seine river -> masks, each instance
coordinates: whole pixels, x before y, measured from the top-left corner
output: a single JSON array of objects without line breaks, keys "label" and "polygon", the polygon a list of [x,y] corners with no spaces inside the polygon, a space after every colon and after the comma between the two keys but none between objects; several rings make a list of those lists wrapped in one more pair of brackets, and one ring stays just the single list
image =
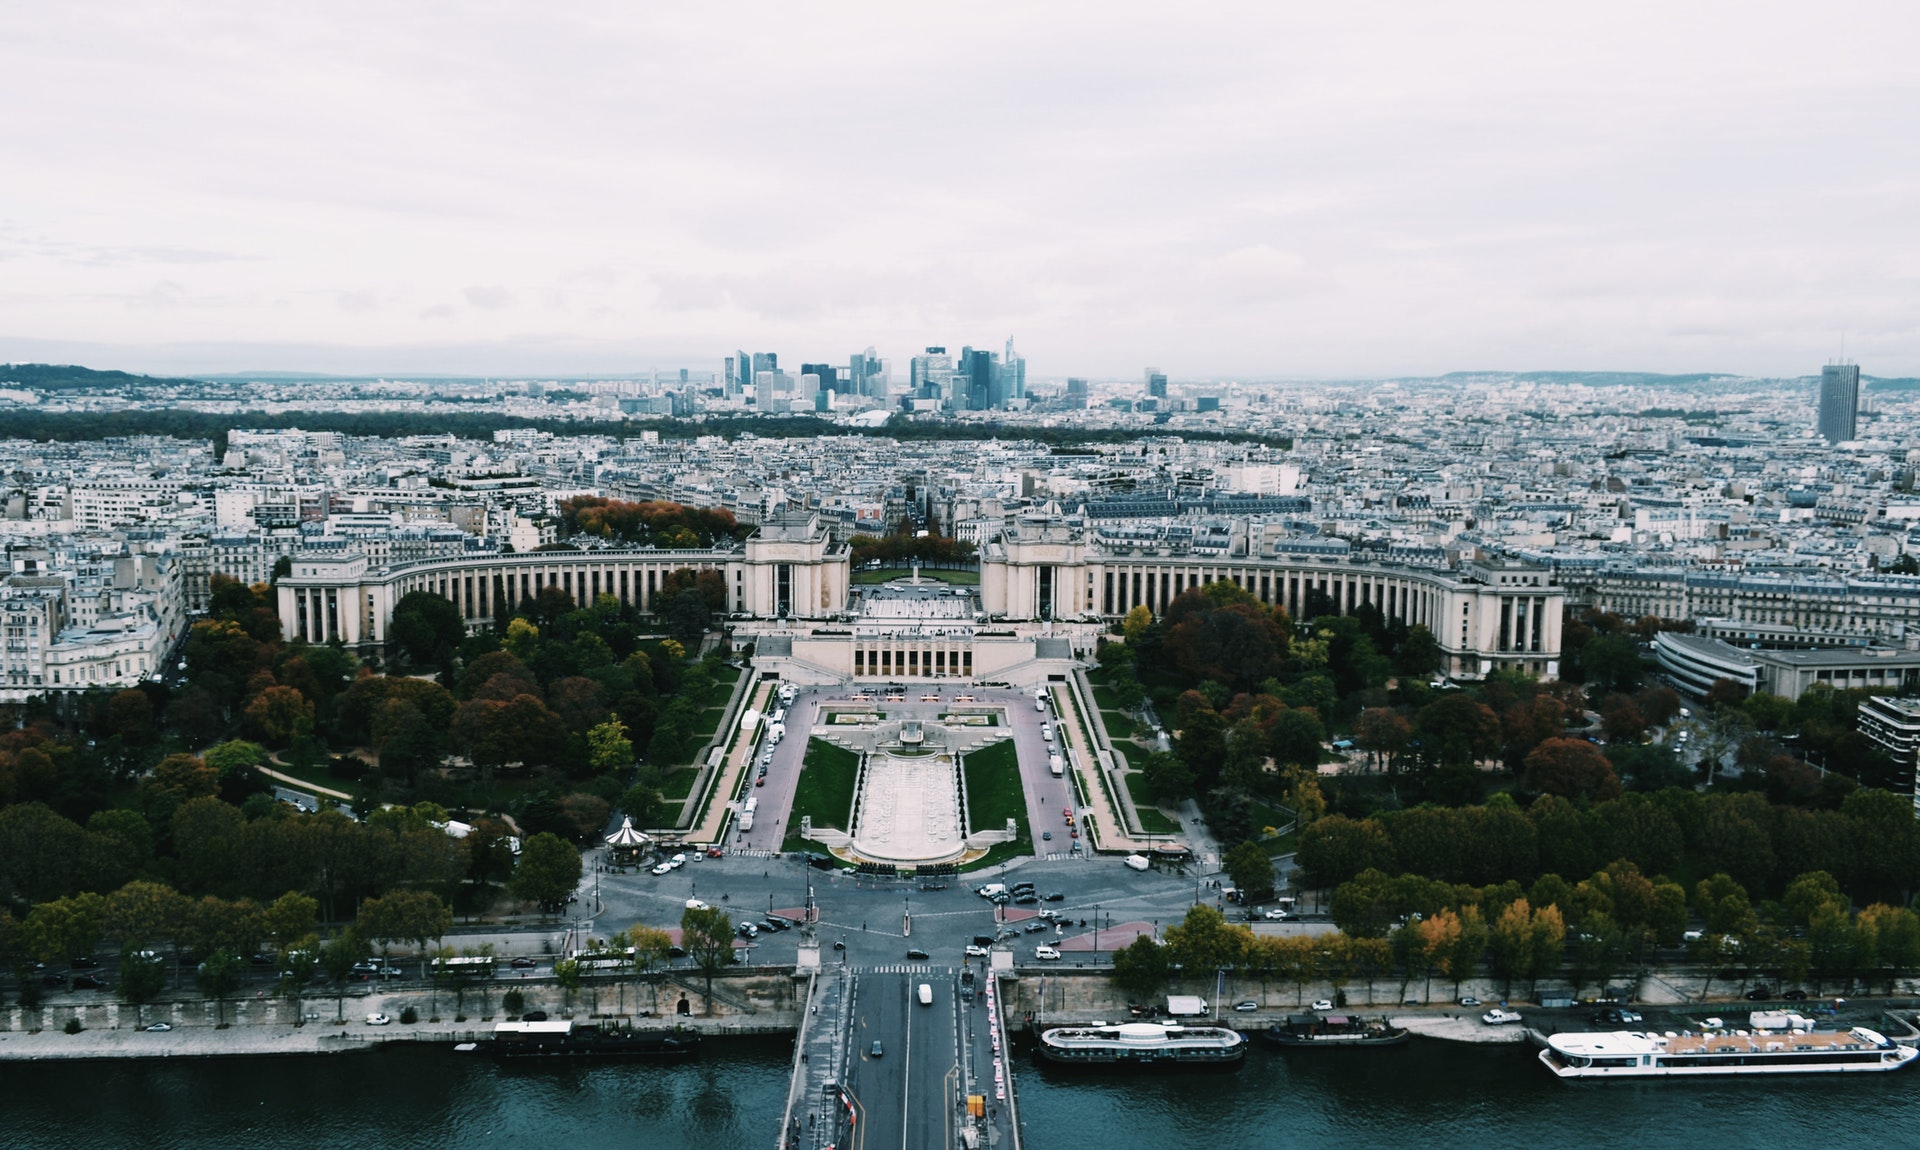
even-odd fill
[{"label": "seine river", "polygon": [[[1022,1062],[1019,1074],[1023,1144],[1038,1149],[1135,1150],[1342,1147],[1646,1149],[1650,1147],[1887,1147],[1920,1145],[1920,1071],[1871,1076],[1565,1085],[1545,1074],[1524,1047],[1470,1047],[1418,1042],[1396,1050],[1274,1053],[1256,1049],[1239,1072],[1167,1076],[1062,1076]],[[684,1065],[505,1066],[438,1047],[390,1048],[360,1055],[274,1059],[33,1065],[1,1063],[0,1147],[69,1150],[144,1147],[516,1148],[768,1148],[772,1143],[786,1092],[786,1042],[709,1042],[703,1061]]]}]

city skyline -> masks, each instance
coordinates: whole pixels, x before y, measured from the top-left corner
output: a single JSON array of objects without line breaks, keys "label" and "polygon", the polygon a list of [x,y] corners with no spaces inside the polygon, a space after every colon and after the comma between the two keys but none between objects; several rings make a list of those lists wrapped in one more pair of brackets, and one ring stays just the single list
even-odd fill
[{"label": "city skyline", "polygon": [[[1920,21],[1907,7],[1864,2],[1814,16],[1787,5],[1681,10],[1627,6],[1584,17],[1482,4],[1407,17],[1228,8],[1170,23],[1128,6],[944,16],[877,8],[731,13],[595,11],[473,17],[446,9],[269,15],[215,5],[157,16],[20,10],[7,16],[0,59],[35,104],[0,130],[17,170],[0,221],[0,357],[169,373],[604,374],[721,360],[747,331],[761,346],[881,350],[902,365],[916,346],[1018,333],[1023,354],[1047,376],[1122,378],[1163,363],[1175,377],[1341,379],[1546,368],[1792,376],[1844,354],[1887,376],[1920,375],[1912,334],[1920,228],[1905,208],[1920,167],[1887,141],[1913,137],[1914,81],[1901,54]],[[1846,68],[1808,67],[1811,44]]]}]

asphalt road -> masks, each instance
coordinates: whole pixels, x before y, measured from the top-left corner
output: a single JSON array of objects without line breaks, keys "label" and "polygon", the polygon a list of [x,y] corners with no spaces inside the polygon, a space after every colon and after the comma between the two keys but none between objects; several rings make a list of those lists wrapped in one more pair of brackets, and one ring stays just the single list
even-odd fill
[{"label": "asphalt road", "polygon": [[[859,1118],[853,1142],[854,1150],[941,1150],[953,1143],[952,1129],[960,1075],[959,1056],[961,1037],[956,979],[951,969],[937,972],[868,974],[859,978],[852,1029],[854,1053],[847,1082]],[[915,990],[923,981],[933,989],[933,1004],[921,1007]],[[880,1041],[882,1054],[872,1055],[873,1042]]]}]

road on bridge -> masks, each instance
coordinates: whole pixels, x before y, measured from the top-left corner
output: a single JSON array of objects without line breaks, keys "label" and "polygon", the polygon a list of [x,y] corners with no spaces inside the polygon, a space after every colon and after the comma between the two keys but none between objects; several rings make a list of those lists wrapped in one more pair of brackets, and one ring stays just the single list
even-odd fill
[{"label": "road on bridge", "polygon": [[[960,1070],[960,999],[955,975],[949,969],[919,973],[872,973],[859,976],[852,1031],[853,1055],[846,1085],[858,1118],[852,1150],[940,1150],[953,1145]],[[934,999],[930,1006],[920,1005],[916,990],[921,983],[929,984]],[[875,1041],[881,1042],[881,1055],[871,1052]]]}]

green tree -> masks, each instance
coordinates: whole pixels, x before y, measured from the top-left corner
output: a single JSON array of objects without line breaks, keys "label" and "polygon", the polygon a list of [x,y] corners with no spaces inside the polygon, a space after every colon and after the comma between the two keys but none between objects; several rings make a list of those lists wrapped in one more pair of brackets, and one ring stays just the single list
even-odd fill
[{"label": "green tree", "polygon": [[158,955],[142,951],[130,943],[123,945],[120,960],[120,992],[125,1001],[136,1006],[136,1027],[144,1025],[144,1005],[159,996],[166,984],[165,962]]},{"label": "green tree", "polygon": [[1274,874],[1272,860],[1256,842],[1245,841],[1228,851],[1224,860],[1224,868],[1234,884],[1249,901],[1270,896],[1274,888]]},{"label": "green tree", "polygon": [[1152,612],[1145,604],[1139,604],[1130,609],[1122,621],[1122,630],[1126,640],[1130,646],[1139,644],[1154,623]]},{"label": "green tree", "polygon": [[199,966],[196,977],[198,987],[203,996],[216,1000],[218,1026],[225,1029],[224,1003],[238,988],[246,961],[230,951],[218,950],[208,955]]},{"label": "green tree", "polygon": [[208,749],[202,757],[206,766],[213,769],[222,780],[237,772],[263,765],[268,761],[267,752],[259,744],[243,740],[229,740]]},{"label": "green tree", "polygon": [[584,869],[577,849],[551,832],[540,832],[526,840],[509,884],[510,891],[516,897],[545,907],[564,902],[578,885]]},{"label": "green tree", "polygon": [[1861,928],[1873,932],[1875,967],[1890,995],[1897,980],[1910,976],[1920,965],[1920,916],[1910,909],[1878,903],[1867,907],[1858,917]]},{"label": "green tree", "polygon": [[1166,936],[1170,957],[1187,970],[1198,972],[1238,966],[1252,937],[1250,931],[1227,924],[1221,913],[1213,907],[1197,905],[1189,909],[1181,924],[1167,928]]},{"label": "green tree", "polygon": [[317,925],[318,903],[314,898],[290,890],[282,895],[265,909],[265,921],[266,935],[281,953],[294,948],[297,941],[305,939],[314,934]]},{"label": "green tree", "polygon": [[442,666],[448,661],[465,636],[465,623],[458,607],[446,598],[432,592],[414,591],[407,594],[397,603],[387,630],[389,654],[402,656],[416,666]]},{"label": "green tree", "polygon": [[93,954],[102,936],[108,902],[101,896],[90,891],[41,903],[33,907],[21,922],[19,932],[22,948],[33,958],[45,963],[66,962],[73,957]]},{"label": "green tree", "polygon": [[1294,708],[1281,713],[1275,720],[1270,733],[1269,750],[1277,764],[1312,767],[1318,764],[1326,734],[1318,714],[1314,710]]},{"label": "green tree", "polygon": [[336,1022],[343,1018],[343,1004],[346,985],[353,973],[353,967],[370,956],[371,949],[364,937],[355,928],[347,927],[319,949],[319,966],[336,992]]},{"label": "green tree", "polygon": [[1462,692],[1450,692],[1422,708],[1416,716],[1415,727],[1421,742],[1421,755],[1442,766],[1470,765],[1476,761],[1492,757],[1498,750],[1501,731],[1499,719],[1491,709]]},{"label": "green tree", "polygon": [[1128,945],[1112,952],[1112,980],[1131,996],[1142,998],[1153,996],[1165,985],[1171,973],[1165,947],[1150,935],[1141,935]]},{"label": "green tree", "polygon": [[724,970],[733,960],[733,925],[726,911],[711,907],[689,907],[684,910],[681,921],[682,946],[705,981],[705,1013],[712,1014],[712,984],[714,976]]},{"label": "green tree", "polygon": [[589,762],[596,774],[605,774],[631,767],[634,761],[634,747],[627,735],[627,726],[616,715],[589,730],[586,735],[589,749]]}]

